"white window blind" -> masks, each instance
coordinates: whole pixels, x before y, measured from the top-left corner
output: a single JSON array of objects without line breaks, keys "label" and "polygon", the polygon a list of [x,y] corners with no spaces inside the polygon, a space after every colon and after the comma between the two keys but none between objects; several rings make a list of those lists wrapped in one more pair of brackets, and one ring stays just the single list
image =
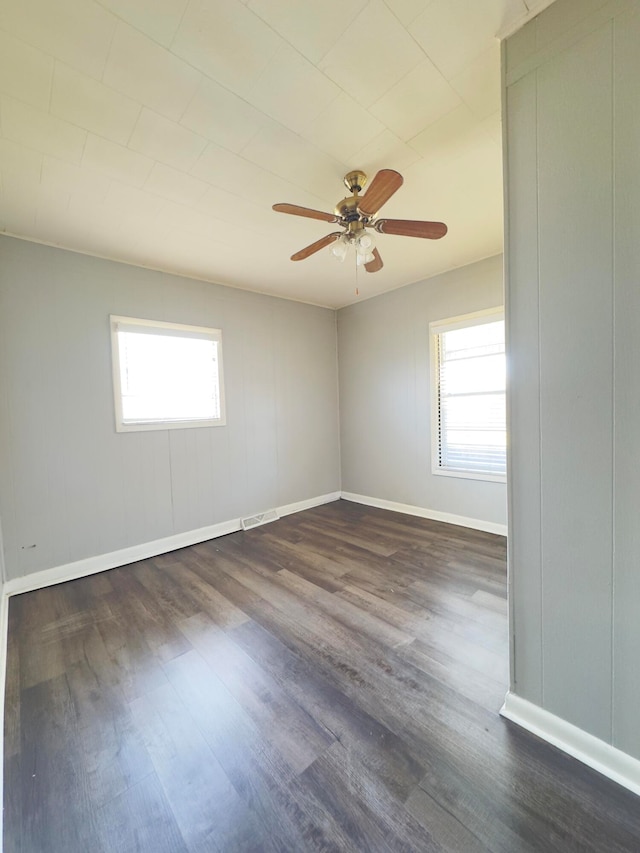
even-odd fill
[{"label": "white window blind", "polygon": [[504,321],[493,313],[472,319],[455,319],[442,324],[431,324],[434,337],[436,400],[436,433],[437,445],[434,449],[434,462],[438,472],[501,479],[506,476],[505,356]]},{"label": "white window blind", "polygon": [[224,405],[221,356],[221,335],[220,330],[118,317],[112,317],[112,334],[114,365],[114,384],[116,407],[116,428],[120,430],[220,425],[224,422]]}]

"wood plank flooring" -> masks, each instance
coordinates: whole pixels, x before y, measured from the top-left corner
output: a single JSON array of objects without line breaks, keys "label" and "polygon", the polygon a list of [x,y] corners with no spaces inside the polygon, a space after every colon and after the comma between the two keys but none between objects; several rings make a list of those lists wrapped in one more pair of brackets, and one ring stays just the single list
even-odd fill
[{"label": "wood plank flooring", "polygon": [[507,687],[507,630],[504,538],[339,501],[250,531],[231,535],[136,564],[10,599],[5,725],[5,853],[305,853],[309,851],[426,851],[436,853],[531,853],[535,851],[640,851],[640,799],[497,716]]}]

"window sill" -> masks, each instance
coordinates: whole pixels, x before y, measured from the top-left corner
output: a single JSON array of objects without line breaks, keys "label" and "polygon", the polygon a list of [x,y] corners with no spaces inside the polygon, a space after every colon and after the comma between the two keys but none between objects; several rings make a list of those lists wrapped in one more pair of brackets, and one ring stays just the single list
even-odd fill
[{"label": "window sill", "polygon": [[147,422],[116,423],[116,433],[130,432],[193,428],[207,428],[211,427],[224,426],[227,422],[223,419],[212,419],[210,420],[198,420]]},{"label": "window sill", "polygon": [[487,472],[476,472],[452,469],[432,468],[432,474],[439,476],[467,479],[506,484],[506,475],[486,473]]}]

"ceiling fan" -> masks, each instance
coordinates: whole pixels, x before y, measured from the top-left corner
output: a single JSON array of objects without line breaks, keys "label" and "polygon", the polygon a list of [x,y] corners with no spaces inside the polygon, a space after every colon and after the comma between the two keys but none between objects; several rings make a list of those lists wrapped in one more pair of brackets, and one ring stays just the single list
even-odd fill
[{"label": "ceiling fan", "polygon": [[281,203],[273,205],[273,211],[339,224],[344,230],[333,232],[292,255],[291,261],[302,260],[328,246],[332,246],[332,252],[340,260],[344,260],[350,245],[355,246],[357,263],[365,266],[366,272],[376,272],[384,266],[372,235],[366,229],[374,229],[377,233],[436,239],[440,239],[448,232],[445,223],[414,220],[382,219],[377,218],[378,211],[403,184],[403,177],[394,170],[384,169],[377,172],[363,196],[358,196],[367,182],[367,175],[359,170],[349,171],[344,178],[344,184],[352,194],[339,202],[333,214],[291,204]]}]

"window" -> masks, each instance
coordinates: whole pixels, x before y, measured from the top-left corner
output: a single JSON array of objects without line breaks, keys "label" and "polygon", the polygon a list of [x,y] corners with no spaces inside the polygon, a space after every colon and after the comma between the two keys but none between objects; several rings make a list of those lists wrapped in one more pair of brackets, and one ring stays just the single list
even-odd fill
[{"label": "window", "polygon": [[487,480],[504,481],[506,476],[505,353],[504,318],[502,309],[493,309],[430,324],[433,372],[432,433],[432,473]]},{"label": "window", "polygon": [[111,316],[112,351],[116,422],[116,431],[146,430],[224,425],[225,419],[221,331],[215,329],[115,316]]}]

